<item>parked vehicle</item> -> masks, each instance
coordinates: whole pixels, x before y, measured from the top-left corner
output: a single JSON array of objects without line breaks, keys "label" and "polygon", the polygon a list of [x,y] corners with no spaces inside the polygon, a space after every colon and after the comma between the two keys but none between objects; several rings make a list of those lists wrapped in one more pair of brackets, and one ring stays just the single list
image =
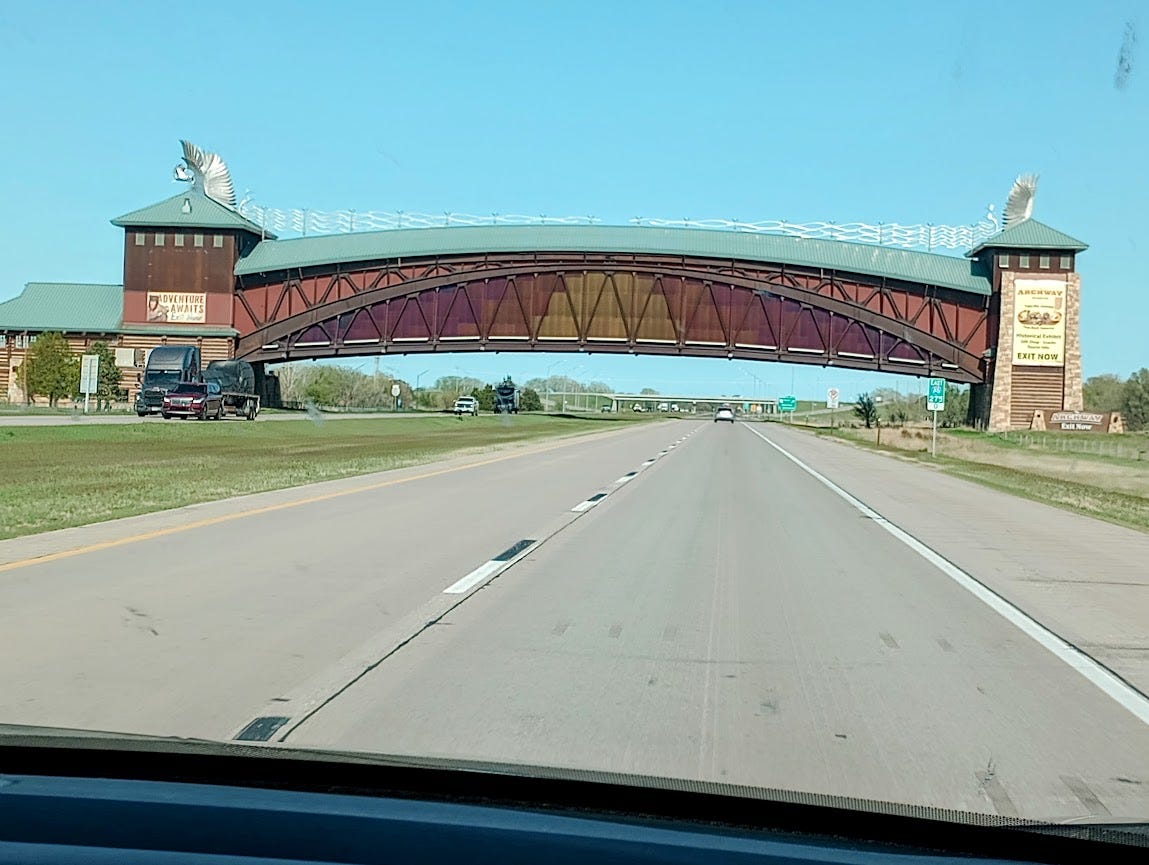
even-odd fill
[{"label": "parked vehicle", "polygon": [[260,410],[261,399],[256,390],[254,369],[250,363],[240,360],[221,360],[209,362],[202,376],[207,383],[216,383],[221,393],[223,414],[231,413],[253,421]]},{"label": "parked vehicle", "polygon": [[163,397],[161,412],[163,418],[180,417],[186,418],[194,417],[200,420],[214,419],[218,420],[222,418],[222,395],[217,382],[185,382],[178,385]]},{"label": "parked vehicle", "polygon": [[644,411],[643,405],[636,403],[632,406],[632,411],[640,413]]},{"label": "parked vehicle", "polygon": [[476,398],[472,396],[462,396],[457,399],[454,404],[453,409],[454,414],[458,416],[465,414],[469,414],[473,416],[478,416],[478,402]]},{"label": "parked vehicle", "polygon": [[520,394],[518,388],[508,376],[503,382],[495,387],[495,399],[494,410],[496,414],[505,413],[505,414],[518,413],[520,402]]},{"label": "parked vehicle", "polygon": [[671,406],[666,402],[660,402],[657,407],[658,411],[663,412],[669,411]]},{"label": "parked vehicle", "polygon": [[181,383],[201,381],[200,352],[196,346],[159,346],[151,351],[140,379],[140,389],[135,402],[135,409],[139,417],[162,413],[164,397]]}]

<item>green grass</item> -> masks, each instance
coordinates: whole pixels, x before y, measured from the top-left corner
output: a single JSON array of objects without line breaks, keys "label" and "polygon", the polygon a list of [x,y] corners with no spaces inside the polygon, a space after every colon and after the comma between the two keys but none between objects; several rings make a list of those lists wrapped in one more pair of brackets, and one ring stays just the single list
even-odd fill
[{"label": "green grass", "polygon": [[947,430],[947,434],[967,440],[974,440],[994,447],[1019,451],[1066,454],[1109,463],[1145,463],[1149,458],[1149,436],[1144,433],[1128,433],[1121,436],[1053,431],[1020,431],[992,434],[966,429]]},{"label": "green grass", "polygon": [[[940,454],[935,458],[930,456],[928,431],[922,435],[918,451],[886,445],[879,446],[850,429],[814,430],[818,436],[839,438],[868,449],[931,465],[950,475],[972,481],[997,490],[1143,531],[1149,531],[1149,497],[1092,483],[1079,482],[1064,476],[1067,456],[1059,451],[1026,450],[1027,454],[1049,465],[1049,474],[1004,465],[983,451],[981,460],[975,451],[971,459]],[[967,430],[947,430],[938,437],[951,436],[994,450],[1004,448],[1019,450],[1019,446],[996,435]],[[1105,457],[1091,457],[1109,463],[1130,463],[1143,471],[1146,463]],[[1076,470],[1070,461],[1071,470],[1083,477],[1089,477],[1090,473]],[[1077,461],[1084,455],[1072,452],[1067,457]],[[1052,436],[1073,436],[1071,433],[1047,433]]]},{"label": "green grass", "polygon": [[1149,499],[1128,493],[1062,479],[1046,477],[1030,472],[993,465],[941,457],[937,460],[946,473],[1015,495],[1144,531],[1149,531]]},{"label": "green grass", "polygon": [[113,519],[242,494],[265,491],[423,463],[469,449],[481,449],[563,435],[617,428],[619,420],[522,415],[463,418],[441,416],[380,420],[241,422],[151,421],[139,424],[0,428],[0,539]]}]

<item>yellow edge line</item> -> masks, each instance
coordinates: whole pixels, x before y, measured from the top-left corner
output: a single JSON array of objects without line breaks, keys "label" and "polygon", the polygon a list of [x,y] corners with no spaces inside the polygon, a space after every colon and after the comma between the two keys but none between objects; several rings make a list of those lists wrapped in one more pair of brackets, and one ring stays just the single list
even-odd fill
[{"label": "yellow edge line", "polygon": [[352,495],[474,468],[534,454],[543,453],[568,446],[575,441],[568,441],[523,453],[513,453],[452,467],[422,473],[402,478],[396,478],[352,489],[331,492],[305,498],[218,516],[180,525],[96,543],[81,547],[0,564],[0,573],[32,565],[51,562],[214,525],[238,519],[264,514]]}]

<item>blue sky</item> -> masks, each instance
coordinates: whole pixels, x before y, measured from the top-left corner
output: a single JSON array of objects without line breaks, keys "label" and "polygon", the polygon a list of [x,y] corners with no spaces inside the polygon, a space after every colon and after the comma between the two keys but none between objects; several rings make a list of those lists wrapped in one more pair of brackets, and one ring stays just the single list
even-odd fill
[{"label": "blue sky", "polygon": [[[1083,278],[1083,341],[1086,375],[1149,366],[1146,233],[1149,82],[1143,33],[1124,88],[1114,83],[1125,28],[1142,24],[1141,2],[898,3],[590,2],[392,3],[9,3],[0,14],[4,170],[0,171],[0,300],[14,296],[28,280],[120,281],[121,236],[108,219],[175,193],[170,174],[183,136],[224,155],[239,191],[268,206],[331,209],[589,214],[614,222],[640,216],[969,224],[1002,202],[1018,172],[1040,172],[1036,217],[1092,245],[1079,260]],[[888,377],[773,365],[680,359],[580,356],[553,370],[607,381],[621,391],[642,386],[744,395],[761,386],[813,396],[833,384],[846,392],[892,383]],[[545,372],[556,356],[385,358],[383,365],[412,380],[417,373],[527,378]]]}]

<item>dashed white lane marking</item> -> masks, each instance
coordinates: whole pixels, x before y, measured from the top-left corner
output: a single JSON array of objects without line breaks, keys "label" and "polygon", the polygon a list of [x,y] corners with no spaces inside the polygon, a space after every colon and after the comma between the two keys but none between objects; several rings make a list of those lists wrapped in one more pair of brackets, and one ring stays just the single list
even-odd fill
[{"label": "dashed white lane marking", "polygon": [[570,511],[577,513],[585,512],[599,503],[606,497],[607,493],[598,493],[593,496],[573,507]]},{"label": "dashed white lane marking", "polygon": [[490,560],[477,568],[444,590],[448,594],[463,594],[484,580],[494,575],[503,568],[507,567],[510,563]]},{"label": "dashed white lane marking", "polygon": [[955,565],[801,460],[754,429],[747,427],[755,435],[904,544],[914,551],[1085,678],[1144,723],[1149,724],[1149,697],[1101,664],[990,589],[971,575]]},{"label": "dashed white lane marking", "polygon": [[533,539],[524,539],[517,542],[509,548],[474,570],[445,589],[443,593],[452,594],[463,594],[476,585],[496,575],[511,565],[537,542]]},{"label": "dashed white lane marking", "polygon": [[[445,589],[442,593],[451,594],[462,594],[507,568],[523,549],[534,541],[523,541],[496,558],[484,563]],[[591,509],[607,497],[607,493],[600,492],[571,508],[571,512],[582,513]],[[645,461],[640,465],[640,470],[653,464],[657,458],[668,454],[670,449],[674,448],[686,438],[684,437],[660,452],[657,457]],[[630,481],[638,474],[639,470],[635,470],[620,477],[614,482],[614,486],[620,486]]]}]

